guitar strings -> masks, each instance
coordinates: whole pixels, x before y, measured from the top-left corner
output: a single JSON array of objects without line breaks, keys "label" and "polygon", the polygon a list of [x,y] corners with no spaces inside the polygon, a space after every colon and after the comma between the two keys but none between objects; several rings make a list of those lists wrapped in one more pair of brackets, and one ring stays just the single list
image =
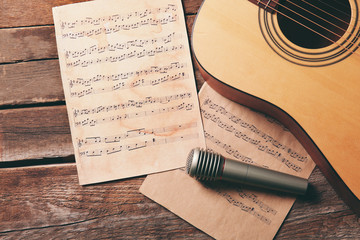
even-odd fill
[{"label": "guitar strings", "polygon": [[[322,20],[326,22],[343,31],[344,31],[345,34],[346,30],[347,29],[344,29],[333,23],[314,13],[310,11],[309,10],[302,7],[292,1],[288,0],[286,1],[301,9],[304,11],[305,11]],[[324,11],[324,13],[326,13],[331,16],[336,17],[332,15],[331,14]],[[344,20],[343,22],[347,24]],[[306,1],[301,0],[304,2]]]},{"label": "guitar strings", "polygon": [[[278,3],[279,6],[281,6],[286,9],[292,12],[306,20],[322,28],[332,34],[340,38],[341,38],[342,35],[340,35],[332,31],[318,23],[298,13],[282,4]],[[320,19],[322,18],[317,15],[314,15],[320,18]],[[343,30],[345,34],[346,30]],[[291,1],[287,1],[290,2],[291,4]],[[337,28],[341,28],[340,29],[342,28],[339,27]]]},{"label": "guitar strings", "polygon": [[338,9],[323,1],[319,0],[318,1],[324,4],[325,5],[326,5],[331,8],[337,11],[342,13],[347,16],[350,17],[350,15],[349,15],[345,12]]},{"label": "guitar strings", "polygon": [[[268,4],[267,7],[271,9],[289,19],[299,25],[304,27],[309,30],[323,38],[334,44],[348,52],[358,55],[360,55],[359,53],[357,53],[349,48],[341,45],[334,40],[313,29],[310,27],[298,21],[284,13],[272,7]],[[295,12],[297,15],[321,27],[327,31],[339,37],[341,37],[341,36],[312,21],[300,14]],[[281,4],[277,3],[277,4],[282,6],[293,12],[294,12]],[[329,15],[334,16],[322,10],[321,11],[326,13]],[[348,23],[342,20],[341,21],[343,22],[347,24],[349,24]],[[302,0],[300,0],[306,3],[308,3],[306,1]],[[344,33],[347,31],[341,28],[344,32]],[[316,15],[318,17],[321,19],[322,18]],[[270,0],[270,2],[272,1],[274,0]],[[335,26],[339,28],[341,27]]]},{"label": "guitar strings", "polygon": [[[286,1],[301,9],[305,11],[334,26],[346,32],[346,30],[331,22],[323,18],[304,8],[293,2],[293,1],[288,0]],[[348,25],[349,23],[322,9],[313,4],[310,3],[304,0],[301,0],[301,1],[314,8],[330,16],[335,18],[343,23]],[[320,0],[317,1],[320,2],[334,9],[335,10],[339,11],[350,18],[350,19],[354,19],[355,18],[351,18],[351,16],[344,12]],[[282,4],[278,3],[277,4],[289,10],[311,22],[311,21],[295,11],[288,8]],[[319,25],[319,24],[312,22],[313,23],[323,28],[325,27]],[[335,0],[332,1],[335,2],[340,3]],[[344,7],[346,5],[342,3]],[[342,37],[338,35],[336,35],[339,37]],[[275,0],[271,0],[273,1]]]},{"label": "guitar strings", "polygon": [[345,7],[348,7],[348,5],[347,5],[342,2],[340,1],[342,0],[332,0],[333,2],[337,2],[336,3]]},{"label": "guitar strings", "polygon": [[[315,30],[308,26],[307,26],[304,24],[298,21],[284,13],[280,11],[275,8],[274,8],[269,5],[267,7],[276,12],[280,14],[294,22],[304,27],[320,36],[333,43],[335,43],[335,41],[327,37]],[[306,18],[299,14],[298,15],[304,18]],[[272,1],[274,0],[270,0]]]},{"label": "guitar strings", "polygon": [[[292,19],[293,18],[287,16],[283,13],[274,8],[269,5],[270,2],[274,2],[278,5],[279,5],[288,10],[295,13],[297,15],[320,27],[326,30],[334,35],[339,37],[340,38],[341,36],[337,34],[315,22],[309,19],[293,10],[278,2],[275,2],[275,0],[269,0],[269,2],[267,5],[267,7],[279,13],[293,21],[296,22],[296,20]],[[289,0],[286,1],[301,9],[305,11],[334,26],[339,29],[343,30],[344,32],[348,31],[339,26],[321,17],[302,7]],[[348,25],[349,23],[337,17],[332,14],[327,12],[316,6],[304,0],[301,0],[301,1],[318,10],[330,16],[335,18],[343,23]],[[314,30],[308,27],[306,27],[310,30]],[[346,15],[350,17],[350,16],[343,12]],[[264,5],[266,4],[262,3],[260,3]],[[326,5],[330,6],[331,5],[325,4]],[[319,0],[319,2],[323,2]],[[355,18],[351,18],[349,19],[353,19]],[[336,8],[333,9],[337,10]]]},{"label": "guitar strings", "polygon": [[[356,19],[356,17],[352,17],[354,16],[348,14],[345,12],[338,9],[323,1],[319,0],[318,1],[339,12],[340,12],[348,17],[353,20],[354,19]],[[306,1],[302,0],[300,0],[315,8],[318,10],[323,12],[335,18],[340,21],[341,21],[346,24],[348,24],[347,22],[325,11],[320,8],[317,7]],[[347,7],[348,6],[338,0],[333,0],[333,2],[337,2],[336,3],[341,5],[345,7]],[[355,21],[358,23],[360,22],[360,20],[357,20],[359,21]]]},{"label": "guitar strings", "polygon": [[[301,0],[301,1],[314,8],[332,17],[333,17],[338,20],[346,24],[348,24],[347,22],[342,19],[341,19],[334,15],[329,13],[318,7],[304,0]],[[351,19],[353,19],[352,17]]]},{"label": "guitar strings", "polygon": [[[306,28],[311,31],[327,40],[332,43],[343,49],[352,53],[353,54],[360,55],[360,54],[357,53],[345,46],[340,45],[340,44],[333,40],[327,37],[315,30],[296,20],[284,13],[271,6],[268,3],[267,7],[275,12],[279,13],[280,14],[294,22]],[[270,0],[270,2],[273,1],[275,0]]]},{"label": "guitar strings", "polygon": [[[351,19],[353,20],[357,18],[345,12],[338,9],[333,6],[330,5],[330,4],[320,0],[317,0],[325,5],[326,5],[334,10],[335,10],[345,15]],[[304,0],[300,0],[307,4],[315,8],[320,11],[329,15],[346,24],[348,24],[347,22],[327,12]],[[348,6],[338,0],[332,0],[332,1],[345,7],[349,7]],[[355,21],[358,23],[360,22],[360,20],[357,20],[359,21]],[[275,0],[271,0],[273,1]]]}]

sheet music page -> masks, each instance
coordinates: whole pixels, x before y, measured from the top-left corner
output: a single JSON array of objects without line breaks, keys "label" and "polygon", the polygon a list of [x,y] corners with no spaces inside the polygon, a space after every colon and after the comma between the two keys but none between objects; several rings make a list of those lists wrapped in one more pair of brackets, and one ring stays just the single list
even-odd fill
[{"label": "sheet music page", "polygon": [[184,160],[192,147],[205,144],[191,59],[182,4],[180,0],[101,0],[61,6],[53,8],[57,44],[62,78],[80,184],[87,184],[136,176],[178,168],[184,166]]},{"label": "sheet music page", "polygon": [[[193,225],[216,239],[272,239],[278,230],[292,206],[296,198],[285,194],[238,185],[220,182],[202,183],[188,176],[183,169],[148,176],[139,190],[148,197],[162,205]],[[207,149],[221,154],[225,157],[291,174],[305,178],[309,177],[315,165],[310,157],[301,145],[289,131],[273,119],[226,99],[218,94],[205,83],[200,91],[199,96]]]}]

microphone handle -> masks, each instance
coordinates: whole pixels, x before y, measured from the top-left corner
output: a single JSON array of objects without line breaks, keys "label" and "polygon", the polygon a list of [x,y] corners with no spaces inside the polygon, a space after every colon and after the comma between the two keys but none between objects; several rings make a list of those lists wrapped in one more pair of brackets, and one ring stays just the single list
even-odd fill
[{"label": "microphone handle", "polygon": [[308,186],[308,182],[307,179],[302,178],[284,173],[279,172],[268,169],[246,164],[230,159],[225,159],[222,174],[220,178],[223,180],[260,187],[281,191],[290,193],[295,194],[305,194]]}]

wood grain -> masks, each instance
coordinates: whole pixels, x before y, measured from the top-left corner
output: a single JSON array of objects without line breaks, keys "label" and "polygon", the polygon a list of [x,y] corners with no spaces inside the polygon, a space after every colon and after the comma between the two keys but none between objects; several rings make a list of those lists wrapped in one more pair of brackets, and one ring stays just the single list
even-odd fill
[{"label": "wood grain", "polygon": [[[56,0],[52,1],[34,0],[29,1],[25,0],[19,0],[15,1],[11,0],[0,0],[0,28],[16,27],[23,26],[31,26],[46,25],[53,24],[52,11],[52,7],[73,3],[79,2],[83,2],[85,0]],[[184,0],[183,2],[185,14],[195,14],[201,4],[202,0]]]},{"label": "wood grain", "polygon": [[[58,58],[57,51],[54,26],[38,26],[34,27],[26,27],[16,28],[0,29],[0,63],[12,63],[22,61],[36,60],[41,59]],[[186,17],[188,37],[191,35],[192,26],[196,15],[190,15]]]},{"label": "wood grain", "polygon": [[344,203],[331,187],[319,169],[316,167],[309,179],[311,186],[308,193],[304,197],[298,198],[290,212],[276,236],[281,239],[342,239],[346,238],[351,239],[359,239],[360,233],[360,218],[351,210]]},{"label": "wood grain", "polygon": [[0,29],[0,62],[28,61],[34,59],[53,58],[57,58],[57,55],[54,26],[42,26],[40,27],[12,28],[8,29]]},{"label": "wood grain", "polygon": [[69,156],[73,154],[73,149],[71,141],[70,130],[65,106],[54,106],[50,107],[41,107],[14,109],[4,110],[0,110],[0,162],[29,159],[33,159]]},{"label": "wood grain", "polygon": [[[73,163],[53,166],[6,169],[0,169],[0,213],[0,237],[6,239],[36,239],[41,238],[45,235],[55,238],[82,238],[151,239],[176,239],[180,238],[203,239],[211,239],[207,235],[193,227],[186,222],[140,194],[138,190],[144,178],[137,178],[87,186],[82,186],[78,184],[76,168]],[[360,235],[360,225],[359,220],[342,202],[333,191],[329,189],[329,185],[319,171],[316,169],[309,181],[314,185],[314,190],[306,196],[297,200],[291,212],[278,233],[275,239],[306,239],[313,238],[322,239],[347,237],[353,239]]]},{"label": "wood grain", "polygon": [[94,239],[107,238],[130,238],[134,239],[153,238],[183,238],[190,237],[198,239],[210,239],[206,235],[140,194],[138,190],[144,178],[136,178],[128,180],[94,185],[83,187],[78,184],[76,166],[72,165],[52,166],[33,168],[11,169],[0,169],[0,176],[1,181],[0,192],[0,238],[11,239],[17,239],[21,238],[32,239],[41,238],[45,235],[54,238],[75,238],[79,239],[88,238]]},{"label": "wood grain", "polygon": [[51,8],[57,6],[73,3],[79,2],[83,2],[85,0],[58,0],[50,1],[32,0],[34,1],[20,0],[15,1],[9,0],[1,0],[0,17],[0,27],[12,27],[25,26],[44,25],[53,24],[52,13]]},{"label": "wood grain", "polygon": [[21,63],[0,65],[0,105],[19,105],[51,102],[64,101],[64,96],[60,74],[59,64],[58,60],[49,60],[45,61],[23,62]]}]

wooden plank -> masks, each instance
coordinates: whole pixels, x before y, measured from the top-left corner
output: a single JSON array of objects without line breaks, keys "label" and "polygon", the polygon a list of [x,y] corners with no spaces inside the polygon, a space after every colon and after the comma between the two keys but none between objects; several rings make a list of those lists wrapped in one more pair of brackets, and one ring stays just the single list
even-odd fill
[{"label": "wooden plank", "polygon": [[[27,0],[19,0],[15,1],[11,0],[1,0],[0,5],[0,28],[10,27],[29,26],[46,25],[53,24],[52,12],[51,8],[57,6],[73,3],[79,2],[83,2],[85,0],[56,0],[52,1],[34,0],[29,1]],[[184,9],[186,14],[195,14],[201,4],[202,0],[183,0]]]},{"label": "wooden plank", "polygon": [[[56,132],[52,136],[47,130],[40,127],[52,128],[53,123],[64,132],[69,132],[66,112],[64,107],[54,107],[54,109],[43,109],[37,108],[33,109],[0,111],[1,118],[4,119],[1,128],[2,149],[0,161],[12,161],[24,159],[45,158],[57,156],[62,157],[67,156],[73,153],[70,142],[70,136],[61,135],[59,139]],[[0,106],[7,106],[44,103],[64,101],[64,97],[58,64],[58,60],[48,60],[44,61],[20,62],[22,63],[0,65],[0,102]],[[204,81],[198,71],[195,71],[199,90]],[[195,16],[187,16],[188,31],[190,32]],[[60,142],[64,148],[58,148],[53,140],[66,139],[66,142]],[[53,27],[44,27],[49,31],[53,31]],[[26,31],[29,29],[19,29],[19,31]],[[53,41],[53,50],[55,51],[55,44]],[[55,122],[47,121],[52,118]],[[19,131],[19,129],[24,129],[26,126],[26,130]],[[16,52],[21,54],[21,51],[16,50]],[[37,52],[35,50],[27,52]],[[41,141],[38,145],[36,141]],[[43,28],[31,28],[34,29],[39,29]],[[40,31],[34,31],[39,33]]]},{"label": "wooden plank", "polygon": [[64,96],[60,74],[59,64],[58,60],[49,60],[45,61],[38,61],[13,64],[0,65],[0,105],[19,105],[39,103],[64,101]]},{"label": "wooden plank", "polygon": [[[51,102],[64,101],[64,97],[60,75],[58,60],[46,60],[42,61],[23,62],[12,64],[6,64],[0,65],[0,105],[19,105]],[[20,28],[18,29],[0,29],[0,61],[8,62],[18,60],[28,60],[42,58],[57,58],[56,43],[55,44],[54,28],[51,26],[49,27]],[[188,34],[190,35],[195,16],[191,15],[186,18]],[[204,81],[196,67],[195,72],[199,90]],[[1,41],[7,42],[1,45]],[[23,49],[22,44],[27,47]],[[2,35],[3,31],[7,34]],[[23,39],[19,36],[25,36]],[[16,33],[13,35],[9,32]]]},{"label": "wooden plank", "polygon": [[[65,157],[73,154],[70,132],[67,114],[65,104],[60,106],[23,108],[15,109],[0,110],[0,162],[33,159],[56,157]],[[0,102],[4,104],[28,103],[60,100],[64,99],[59,76],[52,77],[49,72],[43,76],[42,69],[46,72],[50,65],[57,65],[56,61],[50,64],[46,64],[40,69],[37,61],[33,63],[37,65],[39,77],[34,76],[26,85],[26,81],[17,80],[15,77],[9,79],[12,81],[6,81],[7,85],[0,92]],[[199,89],[203,82],[198,80]],[[49,77],[53,81],[47,81],[47,74]],[[31,63],[22,63],[26,65]]]},{"label": "wooden plank", "polygon": [[15,1],[9,0],[1,0],[0,17],[0,27],[10,27],[25,26],[44,25],[53,24],[51,8],[56,6],[78,2],[81,2],[85,0],[58,0],[52,1],[32,0],[34,1],[20,0]]},{"label": "wooden plank", "polygon": [[79,239],[88,238],[94,239],[109,238],[130,238],[134,239],[143,238],[182,238],[209,239],[209,237],[140,194],[138,190],[144,178],[135,178],[127,180],[88,186],[79,186],[75,164],[67,165],[40,167],[34,168],[0,169],[0,179],[1,183],[0,190],[0,238],[18,239],[22,238],[31,239],[38,239],[47,236],[62,239],[75,238]]},{"label": "wooden plank", "polygon": [[[46,60],[42,61],[24,62],[21,63],[0,65],[0,106],[9,105],[19,105],[43,103],[63,101],[65,100],[62,85],[58,60]],[[195,65],[195,75],[198,91],[204,82],[204,80]]]},{"label": "wooden plank", "polygon": [[335,192],[317,166],[308,180],[311,186],[307,194],[303,197],[299,197],[285,220],[283,225],[277,234],[277,237],[281,239],[289,239],[294,237],[296,239],[343,239],[345,236],[349,239],[359,239],[360,233],[360,223],[359,218],[341,199]]},{"label": "wooden plank", "polygon": [[[41,59],[58,58],[57,49],[55,37],[55,33],[54,26],[39,26],[37,27],[14,28],[6,29],[0,29],[0,63],[9,63],[19,61],[27,61],[37,59]],[[191,15],[186,17],[187,29],[188,35],[190,37],[195,15]]]},{"label": "wooden plank", "polygon": [[69,125],[65,106],[55,106],[51,107],[42,107],[4,110],[0,110],[0,162],[30,159],[38,159],[63,156],[68,156],[73,154],[73,149],[71,141]]},{"label": "wooden plank", "polygon": [[[10,28],[11,29],[0,29],[0,63],[9,63],[17,61],[27,61],[37,59],[41,59],[58,58],[57,49],[55,37],[55,33],[54,26],[38,26],[36,27]],[[192,26],[196,15],[191,15],[186,17],[188,36],[192,35],[191,34]]]},{"label": "wooden plank", "polygon": [[57,58],[57,55],[54,26],[43,26],[39,27],[4,29],[0,29],[0,62],[4,62],[25,61],[34,59],[53,58]]},{"label": "wooden plank", "polygon": [[[65,164],[60,166],[35,167],[11,169],[0,169],[0,216],[0,238],[15,239],[37,239],[47,236],[63,239],[74,238],[95,238],[168,239],[172,238],[211,239],[206,235],[176,216],[140,194],[138,190],[144,178],[134,178],[126,180],[87,186],[79,186],[75,164]],[[352,240],[360,235],[360,224],[358,218],[348,209],[331,188],[317,168],[310,178],[315,190],[305,197],[298,199],[277,235],[275,239],[284,239],[295,238],[306,239],[315,238],[319,239],[340,238],[346,237]]]}]

